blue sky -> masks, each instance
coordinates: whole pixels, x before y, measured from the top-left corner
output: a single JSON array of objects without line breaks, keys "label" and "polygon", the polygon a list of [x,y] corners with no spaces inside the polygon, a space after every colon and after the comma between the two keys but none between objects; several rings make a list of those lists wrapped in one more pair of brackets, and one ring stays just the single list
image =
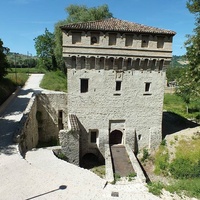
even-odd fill
[{"label": "blue sky", "polygon": [[191,34],[195,26],[194,23],[194,15],[190,13],[186,7],[186,0],[120,0],[77,0],[0,0],[0,6],[1,10],[0,15],[0,38],[4,41],[4,46],[9,47],[11,52],[15,52],[19,53],[36,55],[34,44],[34,38],[44,33],[45,28],[52,32],[53,32],[55,23],[68,17],[64,9],[70,5],[70,4],[85,5],[89,7],[93,7],[100,6],[104,4],[108,5],[110,11],[115,18],[143,24],[160,28],[168,29],[177,32],[176,36],[174,37],[173,48],[173,55],[184,55],[185,53],[184,43],[186,39],[186,34]]}]

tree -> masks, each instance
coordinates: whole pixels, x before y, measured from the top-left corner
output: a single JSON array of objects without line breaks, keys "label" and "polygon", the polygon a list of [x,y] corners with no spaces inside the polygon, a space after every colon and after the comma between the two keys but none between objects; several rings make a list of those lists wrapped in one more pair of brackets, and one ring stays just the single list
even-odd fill
[{"label": "tree", "polygon": [[198,99],[200,95],[200,0],[188,0],[187,3],[187,7],[192,14],[195,14],[195,24],[196,26],[193,31],[195,33],[192,35],[187,35],[187,40],[185,43],[186,51],[187,49],[186,55],[189,62],[189,67],[187,67],[185,71],[181,76],[178,81],[178,83],[177,94],[182,97],[182,98],[186,104],[187,110],[188,113],[188,105],[189,105],[191,101],[198,101]]},{"label": "tree", "polygon": [[55,26],[54,35],[55,33],[55,44],[56,42],[55,51],[56,61],[57,61],[59,68],[63,70],[65,68],[64,65],[62,57],[62,33],[59,26],[70,23],[83,22],[99,20],[110,18],[113,16],[110,12],[107,4],[102,5],[102,6],[89,8],[83,5],[79,6],[80,5],[71,5],[65,9],[68,14],[68,16],[65,20],[61,21],[58,22]]},{"label": "tree", "polygon": [[194,30],[194,35],[187,35],[188,38],[185,44],[187,52],[186,54],[190,64],[189,70],[187,72],[187,76],[191,77],[187,80],[189,81],[191,86],[193,89],[193,91],[191,91],[191,95],[192,95],[198,98],[200,95],[200,0],[188,0],[187,3],[187,7],[191,13],[195,15],[195,24],[196,26]]},{"label": "tree", "polygon": [[38,58],[39,56],[39,61],[40,65],[48,70],[55,70],[57,67],[56,61],[54,53],[55,43],[55,39],[54,34],[50,32],[46,29],[45,28],[45,33],[42,35],[40,35],[34,39],[35,43],[35,47]]},{"label": "tree", "polygon": [[3,42],[0,38],[0,81],[7,73],[8,63],[6,57],[6,53],[10,52],[8,51],[10,50],[6,47],[3,47]]}]

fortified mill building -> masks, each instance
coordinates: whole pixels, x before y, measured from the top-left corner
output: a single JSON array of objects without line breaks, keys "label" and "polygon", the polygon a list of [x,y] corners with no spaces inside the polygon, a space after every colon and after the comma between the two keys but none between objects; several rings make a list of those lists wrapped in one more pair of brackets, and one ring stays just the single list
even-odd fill
[{"label": "fortified mill building", "polygon": [[65,147],[64,150],[70,162],[79,165],[83,157],[88,154],[93,154],[100,160],[104,160],[105,144],[128,144],[134,152],[144,148],[154,148],[158,146],[162,139],[162,115],[164,90],[166,75],[165,71],[171,60],[172,54],[172,40],[175,32],[134,23],[112,18],[106,20],[69,24],[61,27],[63,34],[63,56],[67,68],[68,84],[68,130],[59,132]]}]

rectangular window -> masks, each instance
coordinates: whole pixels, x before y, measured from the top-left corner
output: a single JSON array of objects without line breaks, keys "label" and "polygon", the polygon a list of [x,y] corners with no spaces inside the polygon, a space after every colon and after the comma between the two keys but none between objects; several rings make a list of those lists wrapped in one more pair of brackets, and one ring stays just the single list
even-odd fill
[{"label": "rectangular window", "polygon": [[81,32],[73,32],[72,35],[72,44],[76,44],[81,43]]},{"label": "rectangular window", "polygon": [[157,36],[157,48],[163,48],[164,46],[164,37],[162,36]]},{"label": "rectangular window", "polygon": [[88,85],[89,79],[80,79],[80,89],[81,93],[85,93],[88,92]]},{"label": "rectangular window", "polygon": [[97,143],[97,131],[91,131],[90,134],[90,142],[93,143]]},{"label": "rectangular window", "polygon": [[126,35],[125,46],[132,46],[133,40],[133,36],[131,35]]},{"label": "rectangular window", "polygon": [[117,35],[113,33],[110,33],[109,36],[109,45],[116,45],[116,37]]},{"label": "rectangular window", "polygon": [[141,47],[148,47],[149,40],[149,36],[147,35],[142,35]]},{"label": "rectangular window", "polygon": [[149,92],[150,91],[150,87],[151,83],[150,82],[146,82],[145,85],[145,92]]},{"label": "rectangular window", "polygon": [[120,91],[121,89],[121,81],[116,81],[116,91]]}]

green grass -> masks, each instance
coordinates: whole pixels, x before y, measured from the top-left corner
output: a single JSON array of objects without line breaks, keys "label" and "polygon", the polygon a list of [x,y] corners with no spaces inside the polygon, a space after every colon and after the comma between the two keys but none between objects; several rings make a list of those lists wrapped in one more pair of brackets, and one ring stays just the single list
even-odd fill
[{"label": "green grass", "polygon": [[45,89],[57,91],[61,91],[66,92],[67,90],[67,79],[65,75],[60,71],[55,71],[57,72],[52,71],[51,72],[47,72],[44,77],[40,85],[40,87],[41,87]]},{"label": "green grass", "polygon": [[[200,135],[197,134],[196,136],[193,136],[191,140],[187,140],[183,139],[180,140],[177,147],[176,148],[176,158],[171,162],[169,166],[169,170],[171,174],[174,178],[184,179],[189,178],[196,178],[196,177],[200,178]],[[187,153],[185,152],[187,149]]]},{"label": "green grass", "polygon": [[[179,194],[183,193],[187,196],[200,198],[200,135],[198,131],[190,139],[186,138],[186,139],[179,137],[175,138],[176,142],[176,146],[175,157],[172,161],[169,162],[169,155],[167,145],[161,145],[157,151],[154,158],[155,170],[155,174],[163,175],[168,177],[173,178],[174,181],[169,184],[171,185],[166,185],[162,186],[158,183],[154,183],[149,186],[149,191],[155,194],[159,195],[159,191],[162,187],[169,191],[173,194],[175,192]],[[173,144],[169,144],[171,149],[171,145],[175,145],[174,142]]]},{"label": "green grass", "polygon": [[164,189],[170,192],[171,193],[175,193],[181,196],[184,194],[185,195],[192,198],[193,197],[200,199],[200,178],[196,178],[194,179],[186,179],[176,180],[171,183],[167,185],[164,184],[160,182],[154,182],[148,183],[148,187],[149,191],[150,192],[155,195],[160,196],[162,192],[162,189]]},{"label": "green grass", "polygon": [[28,78],[28,75],[26,74],[21,74],[23,73],[17,74],[9,73],[7,76],[0,81],[0,105],[16,90],[17,86],[23,86]]},{"label": "green grass", "polygon": [[191,197],[195,197],[199,199],[200,199],[200,178],[196,178],[192,179],[186,179],[178,180],[170,184],[171,185],[164,186],[166,190],[167,190],[172,193],[176,193],[180,195],[183,193],[187,196]]},{"label": "green grass", "polygon": [[27,74],[32,73],[46,73],[46,70],[42,68],[15,68],[17,69],[13,68],[10,68],[9,71],[9,73],[15,73],[15,69],[17,73],[29,73]]},{"label": "green grass", "polygon": [[180,96],[179,96],[175,94],[165,94],[164,99],[164,105],[163,109],[168,111],[171,112],[175,113],[183,117],[190,119],[196,119],[194,120],[199,121],[200,117],[200,100],[192,101],[191,102],[189,105],[189,113],[187,113],[186,105]]},{"label": "green grass", "polygon": [[17,74],[13,73],[9,73],[6,77],[8,79],[13,82],[16,86],[24,86],[24,85],[26,82],[28,78],[28,74],[22,73],[15,73]]},{"label": "green grass", "polygon": [[154,170],[155,174],[161,175],[159,174],[167,175],[168,173],[168,167],[169,163],[168,165],[169,157],[168,151],[166,147],[167,146],[161,145],[160,145],[158,150],[157,151],[155,155],[155,172]]},{"label": "green grass", "polygon": [[161,192],[164,187],[164,184],[160,182],[151,182],[149,183],[148,184],[149,193],[150,192],[153,194],[158,196],[161,195]]},{"label": "green grass", "polygon": [[103,178],[105,177],[105,165],[100,165],[102,166],[93,167],[91,170],[91,171],[100,177]]}]

